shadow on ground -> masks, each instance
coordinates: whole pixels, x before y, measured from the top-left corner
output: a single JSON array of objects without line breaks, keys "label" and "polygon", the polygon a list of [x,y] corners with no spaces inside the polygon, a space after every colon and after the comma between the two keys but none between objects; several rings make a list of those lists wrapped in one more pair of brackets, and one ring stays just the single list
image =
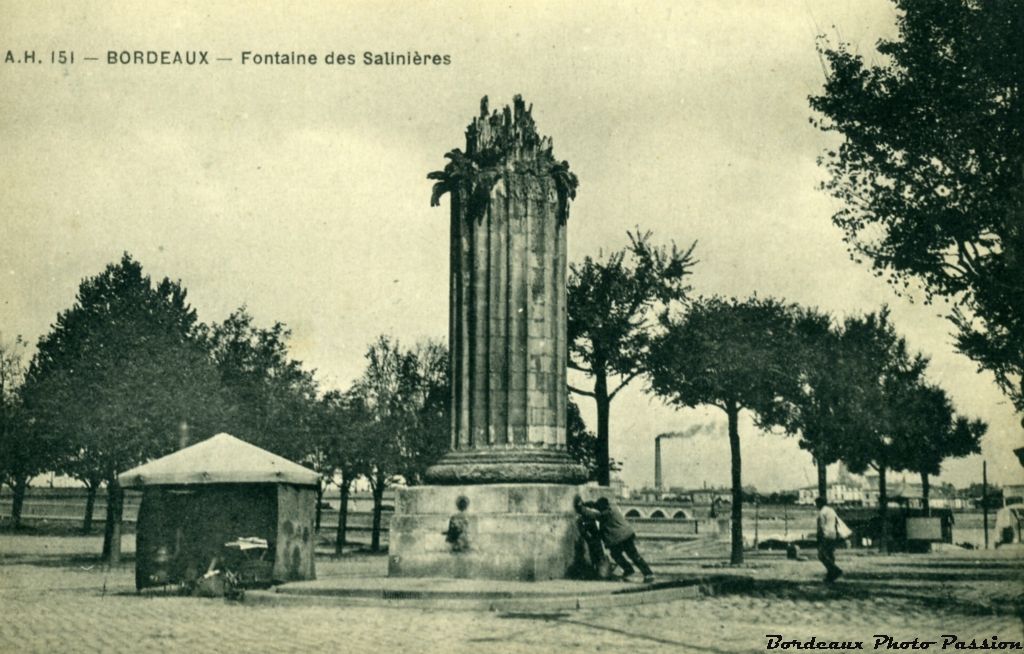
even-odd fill
[{"label": "shadow on ground", "polygon": [[[745,583],[737,583],[731,587],[724,587],[718,594],[723,595],[734,594],[771,599],[798,601],[823,602],[834,600],[851,600],[872,601],[880,599],[893,599],[902,600],[928,608],[953,610],[966,615],[1012,615],[1024,618],[1024,593],[1014,592],[1006,588],[1007,593],[987,597],[965,596],[949,593],[943,594],[941,586],[915,584],[902,576],[896,577],[878,574],[850,573],[842,577],[840,581],[830,585],[819,582],[747,579]],[[963,577],[953,576],[946,580],[956,584],[962,583]]]},{"label": "shadow on ground", "polygon": [[[27,565],[56,568],[75,567],[83,568],[102,567],[106,565],[100,555],[88,555],[84,554],[74,555],[56,553],[52,554],[0,554],[0,565]],[[134,565],[134,554],[123,554],[117,567]]]}]

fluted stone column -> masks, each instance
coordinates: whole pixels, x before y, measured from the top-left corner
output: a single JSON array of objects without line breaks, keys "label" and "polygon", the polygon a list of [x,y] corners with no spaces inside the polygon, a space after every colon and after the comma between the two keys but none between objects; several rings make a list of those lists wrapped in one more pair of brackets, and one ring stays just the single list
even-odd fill
[{"label": "fluted stone column", "polygon": [[[449,453],[427,471],[428,484],[399,488],[389,531],[389,576],[536,580],[563,578],[578,567],[581,549],[573,500],[575,495],[593,496],[583,483],[586,471],[566,451],[567,357],[566,222],[577,183],[565,162],[557,162],[551,154],[551,140],[538,136],[530,111],[517,95],[512,106],[491,114],[484,97],[479,115],[466,130],[466,151],[453,150],[445,170],[429,175],[437,180],[431,204],[437,205],[442,194],[450,194],[450,277],[451,437]],[[456,511],[461,532],[455,548],[447,537]]]},{"label": "fluted stone column", "polygon": [[586,479],[585,469],[570,458],[566,449],[567,357],[566,308],[566,223],[577,182],[565,163],[554,160],[551,139],[539,136],[529,109],[517,95],[512,106],[489,114],[486,96],[482,101],[480,114],[466,130],[466,151],[455,150],[445,155],[451,160],[443,171],[429,175],[437,181],[431,203],[436,206],[444,193],[450,194],[450,358],[452,382],[450,451],[426,473],[432,483],[453,484],[524,482],[579,483]]}]

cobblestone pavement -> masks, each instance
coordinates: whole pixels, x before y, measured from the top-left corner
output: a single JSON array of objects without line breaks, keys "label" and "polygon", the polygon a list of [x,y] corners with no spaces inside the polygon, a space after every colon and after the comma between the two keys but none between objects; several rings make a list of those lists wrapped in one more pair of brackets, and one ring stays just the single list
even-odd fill
[{"label": "cobblestone pavement", "polygon": [[[662,576],[709,573],[753,576],[753,586],[741,593],[647,605],[542,614],[510,614],[395,608],[308,606],[268,606],[172,596],[135,596],[131,563],[110,571],[79,555],[79,545],[71,539],[54,544],[51,537],[14,541],[0,534],[0,652],[352,652],[592,652],[764,652],[767,633],[781,634],[787,639],[865,640],[865,649],[872,649],[873,634],[888,634],[901,639],[939,639],[941,634],[957,634],[964,638],[997,636],[1002,640],[1023,640],[1021,606],[1024,578],[1020,559],[994,555],[846,557],[847,578],[832,589],[819,584],[820,566],[815,562],[788,562],[775,557],[753,556],[749,566],[740,570],[714,568],[711,560],[673,558],[671,550],[651,550],[651,558]],[[380,573],[385,557],[317,561],[320,575]]]}]

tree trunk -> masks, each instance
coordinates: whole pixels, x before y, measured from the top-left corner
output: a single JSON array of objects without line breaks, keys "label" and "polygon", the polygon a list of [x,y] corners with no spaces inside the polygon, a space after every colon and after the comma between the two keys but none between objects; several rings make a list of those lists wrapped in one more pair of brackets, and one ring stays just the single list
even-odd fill
[{"label": "tree trunk", "polygon": [[922,490],[922,499],[924,515],[926,517],[931,517],[930,506],[930,485],[929,474],[926,472],[921,472]]},{"label": "tree trunk", "polygon": [[595,378],[595,385],[594,390],[597,413],[597,439],[596,448],[597,470],[597,481],[599,486],[610,486],[609,431],[610,398],[608,397],[607,376],[602,373],[596,373]]},{"label": "tree trunk", "polygon": [[335,555],[340,556],[346,543],[347,524],[349,496],[352,483],[350,479],[344,478],[340,486],[340,503],[336,535],[335,550]]},{"label": "tree trunk", "polygon": [[889,529],[887,499],[886,472],[886,467],[880,464],[878,468],[879,474],[879,514],[881,522],[881,528],[879,542],[879,551],[884,554],[889,553]]},{"label": "tree trunk", "polygon": [[380,548],[380,534],[382,506],[382,500],[385,484],[383,480],[379,480],[372,487],[373,504],[371,546],[371,552],[378,552]]},{"label": "tree trunk", "polygon": [[87,494],[85,512],[83,520],[82,530],[84,534],[89,534],[92,530],[94,506],[99,484],[99,482],[90,482],[86,482]]},{"label": "tree trunk", "polygon": [[15,482],[13,486],[13,491],[11,517],[11,524],[14,529],[20,528],[24,502],[28,486],[28,475],[22,474],[18,474],[15,478]]},{"label": "tree trunk", "polygon": [[325,488],[322,477],[317,483],[316,490],[315,526],[315,531],[318,535],[321,527],[322,509],[322,502]]},{"label": "tree trunk", "polygon": [[732,498],[731,517],[731,556],[730,560],[732,564],[742,564],[744,559],[744,550],[742,520],[742,504],[741,459],[740,442],[738,430],[738,417],[740,409],[735,403],[730,402],[727,406],[728,426],[731,456]]},{"label": "tree trunk", "polygon": [[107,480],[107,507],[103,549],[103,559],[108,565],[113,566],[119,565],[121,552],[121,524],[123,513],[123,490],[115,478]]},{"label": "tree trunk", "polygon": [[104,536],[101,559],[105,561],[109,560],[111,547],[111,539],[113,520],[112,513],[113,505],[112,507],[111,491],[108,485],[106,493],[106,505],[104,523]]},{"label": "tree trunk", "polygon": [[818,489],[818,496],[824,498],[828,499],[827,488],[827,465],[822,458],[816,458]]}]

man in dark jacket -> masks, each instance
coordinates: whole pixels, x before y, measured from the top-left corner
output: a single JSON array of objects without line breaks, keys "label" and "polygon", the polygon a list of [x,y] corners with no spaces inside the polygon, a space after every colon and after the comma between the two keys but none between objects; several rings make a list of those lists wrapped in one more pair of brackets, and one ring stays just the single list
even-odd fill
[{"label": "man in dark jacket", "polygon": [[583,502],[577,495],[574,502],[576,511],[586,517],[598,521],[602,539],[608,547],[612,558],[623,570],[622,580],[628,580],[635,571],[627,557],[640,569],[646,583],[654,582],[653,572],[636,549],[636,533],[619,511],[608,499],[603,497],[592,503]]}]

